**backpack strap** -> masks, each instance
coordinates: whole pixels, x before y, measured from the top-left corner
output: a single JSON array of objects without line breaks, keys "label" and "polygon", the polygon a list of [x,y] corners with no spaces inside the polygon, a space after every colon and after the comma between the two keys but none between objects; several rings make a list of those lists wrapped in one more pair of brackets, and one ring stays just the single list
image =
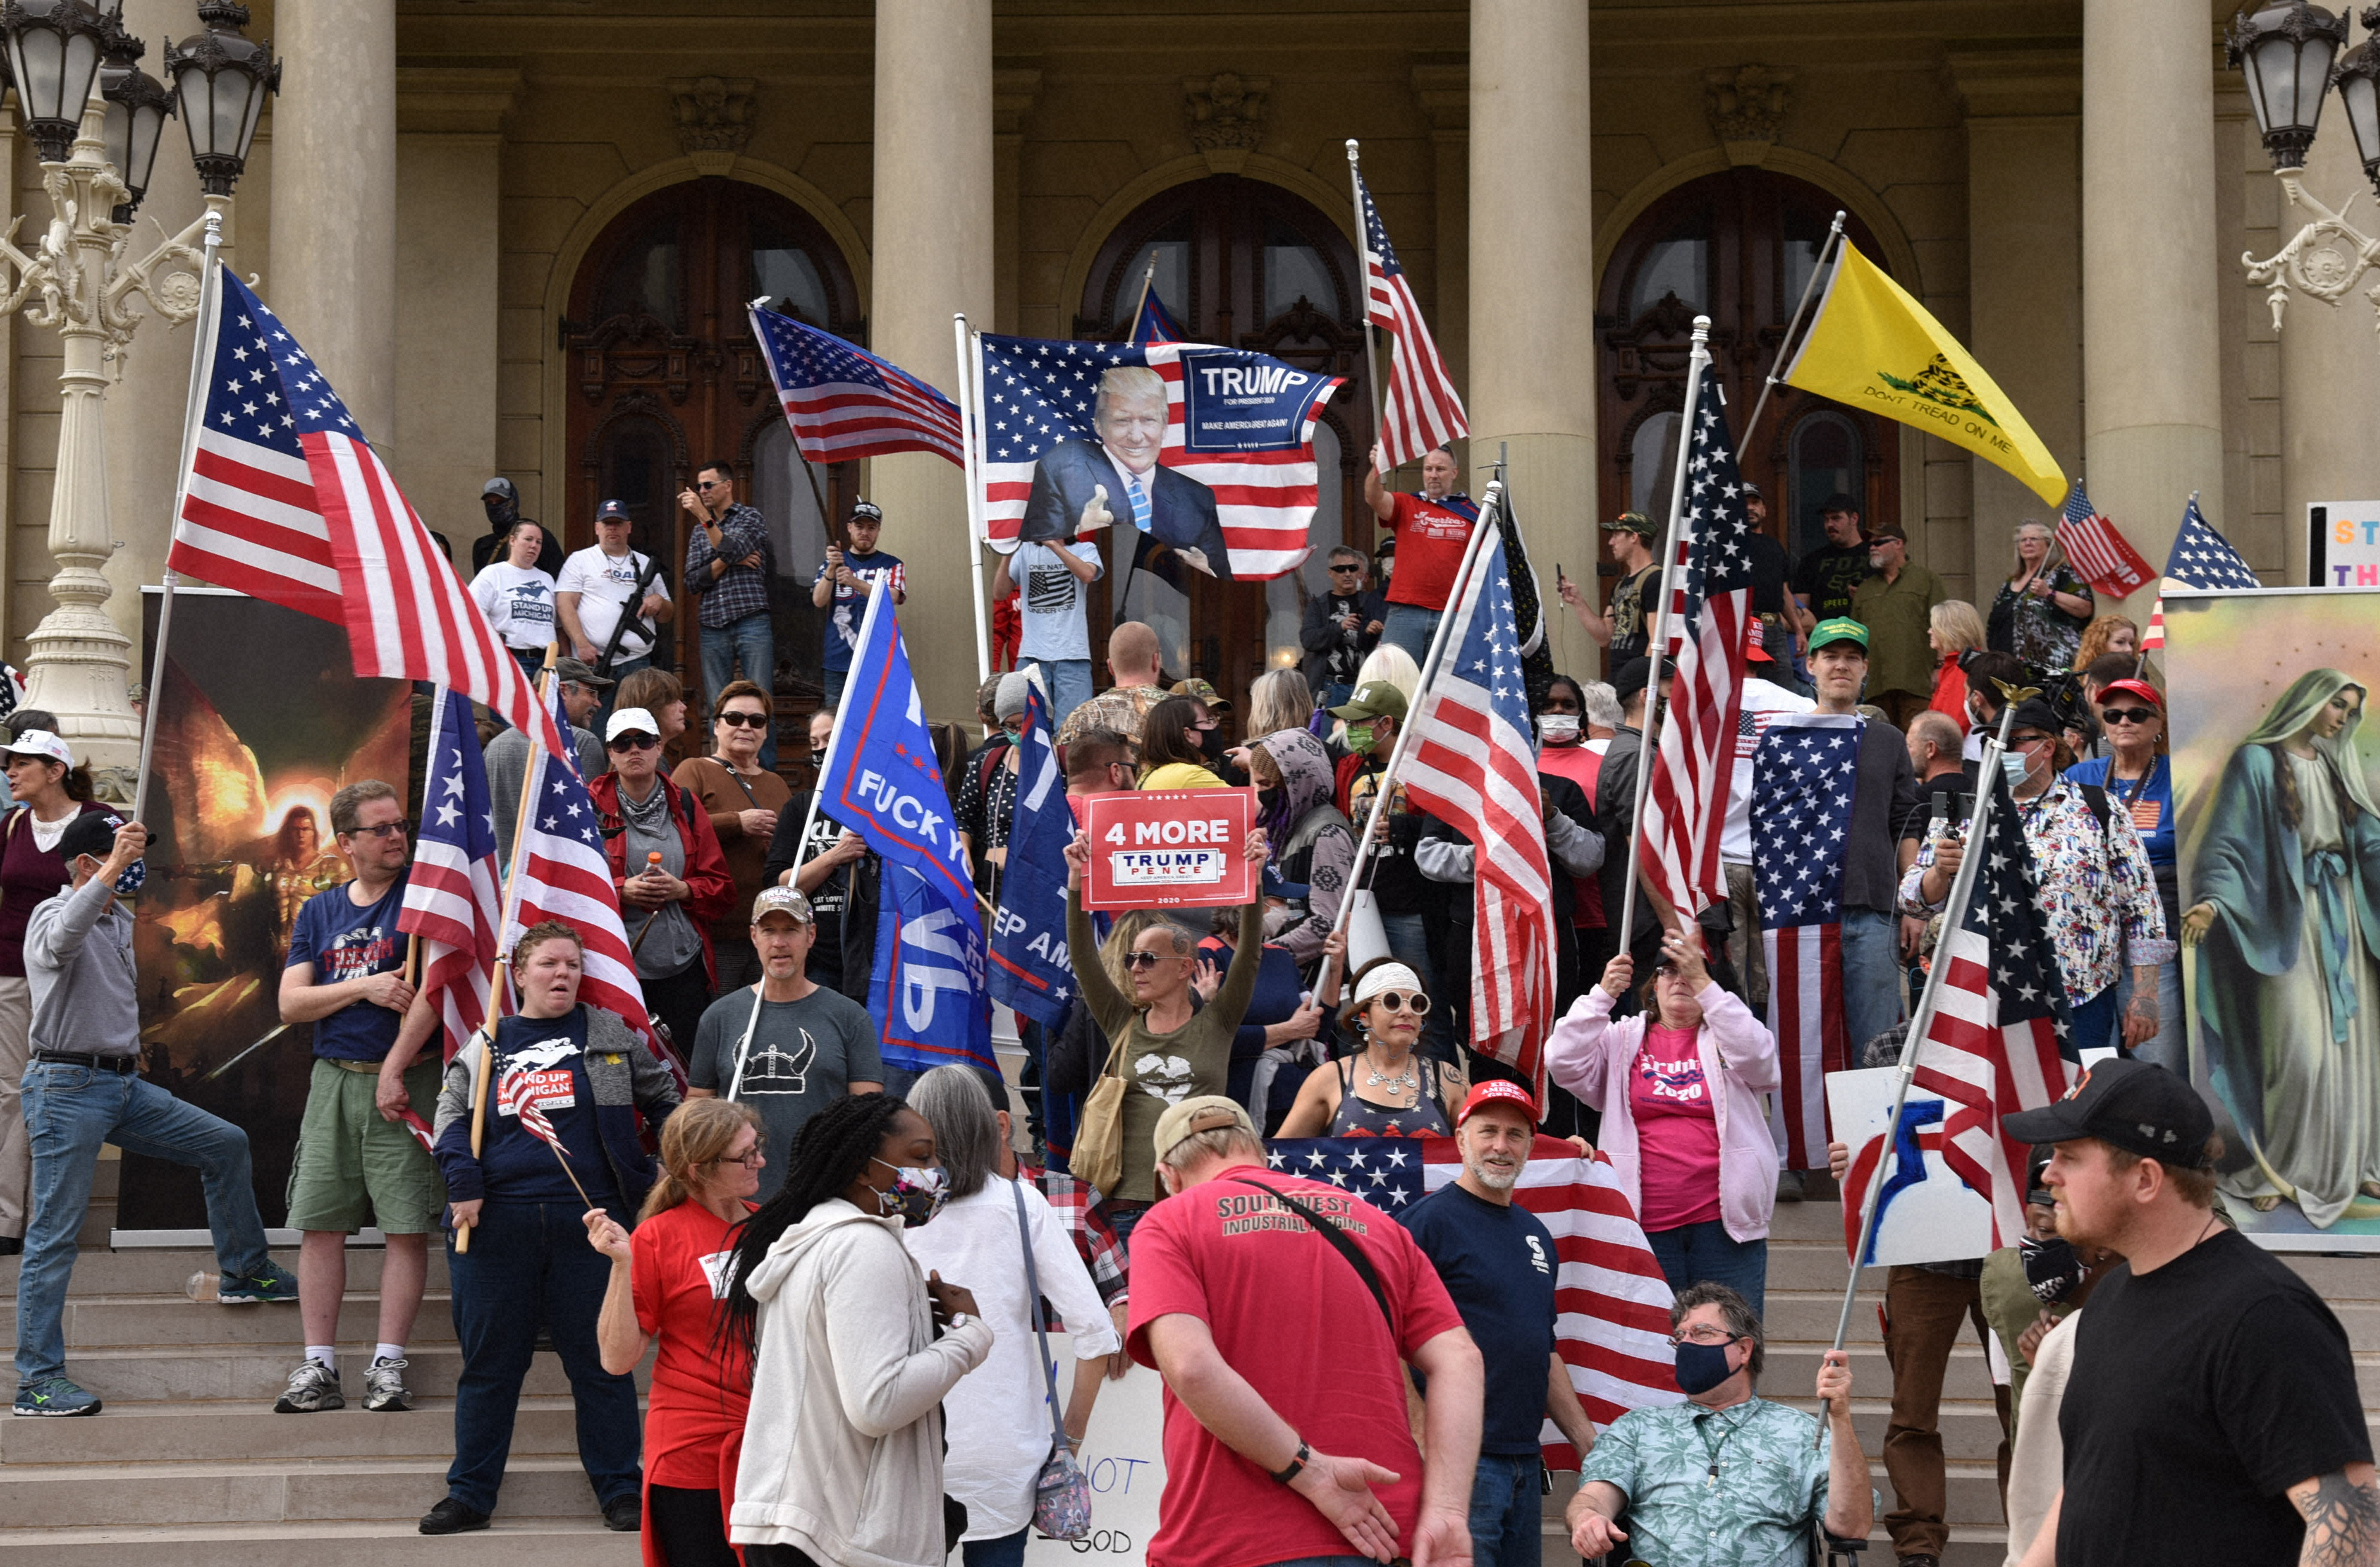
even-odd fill
[{"label": "backpack strap", "polygon": [[2112,813],[2112,808],[2106,789],[2101,786],[2085,783],[2077,784],[2102,836],[2107,833]]}]

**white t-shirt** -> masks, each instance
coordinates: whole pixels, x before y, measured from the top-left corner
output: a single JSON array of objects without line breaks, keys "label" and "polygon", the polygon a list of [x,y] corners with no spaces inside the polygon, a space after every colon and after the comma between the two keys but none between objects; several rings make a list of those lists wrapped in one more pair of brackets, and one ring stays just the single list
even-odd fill
[{"label": "white t-shirt", "polygon": [[1749,802],[1754,784],[1755,753],[1769,715],[1777,713],[1804,713],[1816,711],[1816,702],[1756,676],[1746,677],[1740,710],[1739,736],[1721,843],[1722,862],[1749,865],[1754,857],[1749,820]]},{"label": "white t-shirt", "polygon": [[[1038,542],[1020,542],[1009,559],[1009,574],[1018,588],[1021,620],[1020,659],[1087,660],[1090,656],[1086,613],[1089,587],[1062,563],[1051,546]],[[1097,542],[1088,539],[1066,541],[1068,552],[1094,567],[1093,581],[1103,574]]]},{"label": "white t-shirt", "polygon": [[553,640],[555,580],[540,569],[516,567],[502,560],[491,562],[472,581],[472,593],[505,646],[522,649],[542,649]]},{"label": "white t-shirt", "polygon": [[[633,549],[618,559],[606,555],[599,546],[591,546],[569,554],[555,585],[556,593],[577,593],[581,596],[577,610],[580,628],[601,655],[608,643],[637,580],[650,559]],[[621,638],[616,656],[625,659],[639,656],[650,650],[651,641],[631,627]],[[667,594],[665,572],[655,571],[646,591]]]}]

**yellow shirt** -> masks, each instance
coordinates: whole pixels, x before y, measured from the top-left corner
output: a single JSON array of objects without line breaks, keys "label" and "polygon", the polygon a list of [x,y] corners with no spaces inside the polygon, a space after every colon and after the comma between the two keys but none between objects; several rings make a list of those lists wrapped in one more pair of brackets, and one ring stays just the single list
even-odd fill
[{"label": "yellow shirt", "polygon": [[1224,781],[1201,764],[1175,762],[1144,770],[1138,780],[1138,787],[1143,790],[1171,790],[1220,788],[1228,787]]}]

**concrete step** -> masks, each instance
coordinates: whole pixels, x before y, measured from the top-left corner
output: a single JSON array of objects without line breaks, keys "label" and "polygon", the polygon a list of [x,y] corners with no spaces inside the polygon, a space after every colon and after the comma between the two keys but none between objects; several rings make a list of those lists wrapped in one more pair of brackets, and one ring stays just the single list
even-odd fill
[{"label": "concrete step", "polygon": [[[231,1306],[151,1294],[88,1294],[70,1293],[65,1307],[64,1325],[68,1349],[147,1348],[176,1351],[204,1345],[303,1345],[303,1331],[295,1305]],[[336,1342],[369,1345],[376,1340],[379,1295],[350,1292],[341,1306]],[[410,1342],[416,1348],[455,1342],[450,1298],[443,1292],[425,1294]],[[13,1339],[15,1307],[11,1302],[0,1306],[0,1330]]]},{"label": "concrete step", "polygon": [[[108,1250],[104,1232],[95,1243],[87,1239],[73,1269],[71,1294],[182,1295],[187,1280],[195,1272],[215,1270],[213,1252],[203,1247],[140,1247]],[[348,1247],[347,1288],[351,1293],[378,1289],[384,1251],[378,1246]],[[430,1248],[427,1289],[443,1293],[449,1286],[443,1245]],[[14,1299],[21,1259],[13,1256],[0,1259],[0,1299]],[[298,1265],[295,1248],[282,1248],[273,1253],[274,1259],[294,1272]]]},{"label": "concrete step", "polygon": [[[37,1465],[103,1464],[137,1464],[182,1463],[200,1454],[217,1463],[362,1459],[447,1459],[453,1453],[453,1399],[423,1397],[412,1412],[368,1414],[353,1400],[346,1409],[299,1416],[273,1414],[265,1402],[111,1403],[98,1418],[0,1420],[0,1465],[13,1471]],[[525,1396],[519,1406],[511,1451],[516,1457],[570,1457],[577,1452],[573,1403],[565,1394]]]},{"label": "concrete step", "polygon": [[[347,1520],[396,1522],[416,1520],[445,1493],[446,1459],[316,1460],[291,1464],[189,1463],[144,1465],[133,1473],[115,1464],[41,1465],[0,1473],[0,1529],[87,1526],[96,1517],[112,1526]],[[508,1466],[499,1510],[516,1518],[601,1518],[592,1491],[576,1456],[515,1457]]]},{"label": "concrete step", "polygon": [[[161,1352],[136,1348],[77,1351],[68,1355],[67,1375],[109,1403],[225,1401],[254,1405],[263,1412],[279,1396],[302,1354],[293,1320],[291,1339],[279,1347],[225,1346]],[[462,1356],[455,1345],[427,1343],[408,1349],[408,1385],[418,1396],[443,1398],[454,1395]],[[555,1354],[536,1354],[523,1388],[526,1394],[566,1395],[569,1385]],[[344,1390],[351,1406],[360,1401],[365,1354],[342,1351],[341,1363]]]},{"label": "concrete step", "polygon": [[598,1520],[578,1518],[539,1519],[499,1514],[489,1532],[431,1538],[419,1535],[413,1521],[248,1523],[145,1527],[127,1526],[0,1529],[0,1554],[21,1549],[41,1555],[44,1567],[120,1567],[129,1555],[144,1567],[220,1567],[228,1560],[246,1567],[322,1567],[327,1557],[344,1567],[471,1567],[501,1557],[506,1567],[636,1567],[640,1556],[638,1536],[606,1532]]}]

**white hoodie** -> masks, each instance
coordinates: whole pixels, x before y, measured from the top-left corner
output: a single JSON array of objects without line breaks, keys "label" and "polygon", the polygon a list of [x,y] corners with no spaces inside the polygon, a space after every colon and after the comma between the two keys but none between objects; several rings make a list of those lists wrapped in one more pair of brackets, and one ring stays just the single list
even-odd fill
[{"label": "white hoodie", "polygon": [[840,1197],[826,1200],[780,1237],[749,1279],[748,1290],[759,1304],[755,1376],[729,1533],[735,1544],[784,1544],[837,1567],[939,1567],[944,1561],[941,1401],[955,1382],[988,1356],[994,1334],[976,1319],[936,1338],[924,1274],[904,1245],[899,1219],[871,1217]]}]

